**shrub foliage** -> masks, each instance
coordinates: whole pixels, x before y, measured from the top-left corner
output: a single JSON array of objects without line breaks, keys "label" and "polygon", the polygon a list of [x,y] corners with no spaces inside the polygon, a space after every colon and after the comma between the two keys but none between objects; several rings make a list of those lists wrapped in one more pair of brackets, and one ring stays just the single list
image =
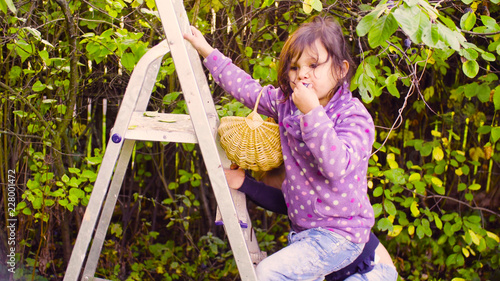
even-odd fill
[{"label": "shrub foliage", "polygon": [[[351,88],[372,113],[377,127],[377,137],[368,173],[371,200],[377,216],[374,230],[391,254],[402,280],[498,280],[500,273],[499,221],[500,179],[500,107],[499,64],[500,50],[499,1],[431,1],[425,0],[367,1],[185,0],[184,4],[192,23],[200,28],[210,42],[263,84],[276,84],[278,55],[288,35],[312,16],[318,14],[335,16],[343,27],[357,64]],[[2,195],[2,229],[7,229],[9,219],[16,218],[15,243],[16,263],[14,277],[25,280],[61,280],[99,168],[113,122],[131,72],[142,55],[164,38],[154,0],[47,0],[25,1],[0,0],[0,60],[0,151]],[[115,280],[233,280],[238,278],[237,269],[222,229],[213,224],[216,206],[198,147],[184,144],[138,142],[108,232],[96,275]],[[185,113],[186,109],[171,57],[166,55],[148,110]],[[261,247],[270,254],[284,246],[288,229],[286,218],[250,206]],[[210,83],[220,116],[248,114],[249,110]],[[8,253],[10,232],[0,232],[0,252]],[[0,277],[10,277],[6,265],[9,257],[1,255]],[[7,187],[16,186],[14,197]]]}]

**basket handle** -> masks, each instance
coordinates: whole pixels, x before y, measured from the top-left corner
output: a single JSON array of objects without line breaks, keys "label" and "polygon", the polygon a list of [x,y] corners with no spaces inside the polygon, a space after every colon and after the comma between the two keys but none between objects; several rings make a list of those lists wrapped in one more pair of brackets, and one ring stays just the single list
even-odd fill
[{"label": "basket handle", "polygon": [[263,93],[264,88],[262,88],[258,96],[255,104],[254,109],[253,111],[257,112],[258,104],[259,106],[260,99]]}]

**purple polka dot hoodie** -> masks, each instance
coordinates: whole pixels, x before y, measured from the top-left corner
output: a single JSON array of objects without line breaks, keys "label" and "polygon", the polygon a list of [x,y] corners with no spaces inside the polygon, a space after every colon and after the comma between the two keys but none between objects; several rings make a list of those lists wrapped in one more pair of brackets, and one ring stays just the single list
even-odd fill
[{"label": "purple polka dot hoodie", "polygon": [[279,121],[282,149],[286,174],[282,189],[288,209],[288,213],[292,229],[297,232],[307,229],[319,227],[333,231],[356,243],[367,243],[374,220],[374,213],[367,194],[367,169],[374,138],[374,123],[369,113],[359,100],[353,97],[346,84],[342,86],[325,107],[319,106],[304,115],[297,108],[291,98],[285,99],[281,89],[270,86],[263,87],[248,74],[233,64],[231,60],[215,50],[204,61],[205,66],[209,69],[215,81],[229,93],[249,108],[253,108],[260,90],[264,91],[259,103],[258,112]]}]

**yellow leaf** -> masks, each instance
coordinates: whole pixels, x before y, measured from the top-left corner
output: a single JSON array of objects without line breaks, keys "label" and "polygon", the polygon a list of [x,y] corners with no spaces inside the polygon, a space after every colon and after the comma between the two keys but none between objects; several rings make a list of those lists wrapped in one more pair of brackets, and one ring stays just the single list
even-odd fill
[{"label": "yellow leaf", "polygon": [[165,270],[163,266],[158,266],[156,269],[156,273],[161,274],[165,273]]},{"label": "yellow leaf", "polygon": [[401,225],[394,225],[393,228],[393,230],[388,233],[389,236],[394,237],[398,236],[401,232],[403,228]]},{"label": "yellow leaf", "polygon": [[455,174],[458,176],[464,175],[463,174],[462,167],[460,167],[460,168],[455,170]]},{"label": "yellow leaf", "polygon": [[462,248],[462,252],[466,258],[468,258],[470,254],[468,250],[466,248]]},{"label": "yellow leaf", "polygon": [[420,211],[418,207],[418,203],[415,201],[413,201],[410,207],[411,212],[413,217],[418,217],[420,213]]},{"label": "yellow leaf", "polygon": [[387,162],[388,164],[391,169],[395,169],[399,168],[399,166],[397,162],[393,160],[389,160],[389,158]]},{"label": "yellow leaf", "polygon": [[409,225],[411,226],[408,226],[408,231],[409,235],[413,236],[411,235],[413,235],[415,231],[415,227],[413,225]]},{"label": "yellow leaf", "polygon": [[481,148],[477,147],[474,147],[469,150],[469,156],[473,159],[471,160],[478,161],[479,159],[480,158],[485,158],[485,156],[484,152]]},{"label": "yellow leaf", "polygon": [[481,244],[480,243],[480,236],[478,236],[475,232],[470,229],[469,228],[469,233],[472,239],[472,242],[477,245]]},{"label": "yellow leaf", "polygon": [[369,180],[367,186],[368,184],[368,188],[370,189],[373,189],[373,181]]},{"label": "yellow leaf", "polygon": [[419,181],[421,179],[421,175],[418,173],[415,173],[411,174],[408,181],[410,182]]},{"label": "yellow leaf", "polygon": [[491,232],[487,231],[486,232],[488,237],[492,238],[493,239],[498,243],[500,243],[500,238],[495,234]]},{"label": "yellow leaf", "polygon": [[449,146],[449,140],[445,137],[444,137],[440,140],[442,140],[444,146],[447,147]]},{"label": "yellow leaf", "polygon": [[432,183],[439,187],[442,187],[443,183],[442,180],[436,177],[432,177],[431,180]]},{"label": "yellow leaf", "polygon": [[431,136],[432,135],[436,137],[441,137],[441,132],[440,132],[436,130],[432,130],[431,132]]},{"label": "yellow leaf", "polygon": [[399,168],[399,166],[397,162],[395,161],[395,157],[396,158],[394,153],[390,153],[388,154],[386,159],[388,164],[391,169],[395,169]]},{"label": "yellow leaf", "polygon": [[428,50],[426,51],[428,56],[427,63],[429,64],[433,64],[435,63],[435,59],[432,56],[432,51],[430,50]]},{"label": "yellow leaf", "polygon": [[310,14],[311,13],[313,9],[311,5],[312,0],[305,0],[303,4],[303,9],[306,14]]},{"label": "yellow leaf", "polygon": [[432,154],[433,154],[433,157],[436,161],[440,161],[444,158],[444,154],[442,149],[439,145],[438,147],[434,147]]}]

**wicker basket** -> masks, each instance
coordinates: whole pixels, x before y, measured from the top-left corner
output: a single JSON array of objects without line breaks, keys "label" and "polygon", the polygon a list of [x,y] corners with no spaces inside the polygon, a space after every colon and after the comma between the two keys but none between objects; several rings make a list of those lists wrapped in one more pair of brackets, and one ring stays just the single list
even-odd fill
[{"label": "wicker basket", "polygon": [[257,171],[268,171],[281,165],[283,161],[280,139],[279,126],[273,120],[272,122],[264,121],[257,111],[258,105],[263,91],[261,91],[258,97],[253,111],[246,117],[229,116],[221,118],[220,125],[218,131],[220,138],[220,143],[227,155],[228,159],[232,161],[242,168]]}]

